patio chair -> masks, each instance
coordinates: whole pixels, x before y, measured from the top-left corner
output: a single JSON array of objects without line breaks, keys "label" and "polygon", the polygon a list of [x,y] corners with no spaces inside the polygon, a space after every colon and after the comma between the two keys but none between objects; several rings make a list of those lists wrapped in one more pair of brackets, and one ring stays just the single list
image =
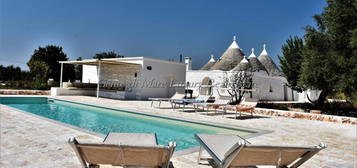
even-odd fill
[{"label": "patio chair", "polygon": [[316,146],[311,147],[291,146],[279,146],[259,145],[255,145],[249,144],[244,140],[235,135],[204,134],[196,134],[197,139],[201,145],[198,158],[198,163],[200,163],[201,157],[201,153],[202,147],[206,150],[213,159],[214,163],[220,168],[252,166],[275,166],[281,168],[285,167],[294,168],[298,167],[308,160],[316,154],[322,149],[326,148],[326,145],[322,143]]},{"label": "patio chair", "polygon": [[179,99],[183,99],[185,98],[185,94],[183,93],[176,92],[171,98],[148,98],[148,100],[151,100],[151,107],[153,107],[153,105],[154,101],[160,102],[159,103],[159,109],[161,106],[161,102],[168,102],[172,100]]},{"label": "patio chair", "polygon": [[227,106],[231,100],[231,97],[229,96],[218,96],[213,103],[207,103],[209,102],[201,103],[193,103],[194,108],[196,113],[198,108],[199,110],[200,106],[204,112],[206,107],[207,114],[208,116],[208,111],[210,107],[211,107],[215,109],[215,113],[217,113],[217,109],[220,107],[223,107],[222,118],[226,112]]},{"label": "patio chair", "polygon": [[170,158],[172,157],[176,144],[170,141],[169,146],[165,146],[157,145],[156,134],[141,134],[119,133],[115,133],[111,136],[106,138],[103,143],[81,143],[77,141],[74,137],[70,138],[68,142],[74,150],[78,158],[81,163],[82,167],[87,168],[97,168],[101,165],[107,165],[127,167],[133,166],[152,167],[168,168],[170,164]]},{"label": "patio chair", "polygon": [[197,103],[204,103],[208,101],[211,97],[211,95],[199,95],[194,99],[174,99],[170,101],[171,103],[172,109],[175,109],[177,104],[178,106],[179,104],[179,108],[180,108],[182,104],[184,109],[186,105]]},{"label": "patio chair", "polygon": [[240,117],[242,116],[242,112],[246,112],[250,113],[253,118],[253,114],[254,110],[258,103],[258,99],[248,99],[248,100],[244,98],[243,98],[242,102],[240,104],[236,105],[236,115],[235,117],[236,119],[239,111],[239,115]]}]

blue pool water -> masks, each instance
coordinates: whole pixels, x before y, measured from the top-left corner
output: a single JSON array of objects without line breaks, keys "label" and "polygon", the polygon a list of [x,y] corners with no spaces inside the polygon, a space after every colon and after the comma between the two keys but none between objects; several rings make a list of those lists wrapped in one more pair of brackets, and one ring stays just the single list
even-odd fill
[{"label": "blue pool water", "polygon": [[105,135],[109,132],[145,133],[156,133],[158,138],[158,144],[167,145],[169,141],[177,141],[177,150],[187,149],[198,145],[194,137],[194,134],[199,133],[208,133],[212,134],[219,133],[235,134],[243,136],[254,132],[244,130],[232,129],[210,125],[196,123],[166,118],[158,117],[131,112],[92,106],[60,100],[56,100],[37,97],[0,97],[0,104],[4,104],[8,106],[28,112],[75,126]]}]

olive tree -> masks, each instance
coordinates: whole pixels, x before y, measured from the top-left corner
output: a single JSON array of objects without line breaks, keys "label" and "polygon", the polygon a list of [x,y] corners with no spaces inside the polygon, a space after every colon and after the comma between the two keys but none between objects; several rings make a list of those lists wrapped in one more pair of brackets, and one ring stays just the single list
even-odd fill
[{"label": "olive tree", "polygon": [[232,104],[239,104],[246,93],[250,92],[253,86],[253,77],[254,73],[250,71],[233,71],[226,73],[224,79],[223,87],[225,87],[232,98]]}]

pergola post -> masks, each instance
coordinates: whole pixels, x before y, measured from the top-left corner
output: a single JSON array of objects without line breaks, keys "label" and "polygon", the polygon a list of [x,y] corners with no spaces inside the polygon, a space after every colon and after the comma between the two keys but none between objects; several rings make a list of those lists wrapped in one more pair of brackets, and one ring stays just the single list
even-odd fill
[{"label": "pergola post", "polygon": [[61,64],[60,77],[60,88],[63,88],[63,80],[62,82],[63,78],[63,63],[59,63]]},{"label": "pergola post", "polygon": [[97,72],[98,79],[97,88],[97,95],[96,95],[98,99],[99,97],[99,86],[100,82],[99,84],[100,80],[100,76],[101,62],[99,61],[98,65],[97,69],[98,67]]}]

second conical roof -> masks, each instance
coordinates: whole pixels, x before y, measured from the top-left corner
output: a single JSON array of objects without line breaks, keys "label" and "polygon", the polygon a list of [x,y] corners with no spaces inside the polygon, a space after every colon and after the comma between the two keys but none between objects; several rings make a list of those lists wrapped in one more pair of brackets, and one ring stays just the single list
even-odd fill
[{"label": "second conical roof", "polygon": [[211,57],[209,61],[203,66],[199,69],[201,70],[210,70],[211,68],[216,62],[213,55],[211,55]]},{"label": "second conical roof", "polygon": [[265,67],[262,64],[258,59],[254,53],[254,48],[252,48],[252,52],[250,56],[248,58],[250,66],[252,71],[260,71],[262,70],[266,71]]},{"label": "second conical roof", "polygon": [[278,67],[274,62],[268,55],[268,53],[267,53],[265,44],[264,43],[263,50],[258,58],[258,59],[260,62],[264,67],[270,76],[281,76],[282,74],[282,73]]},{"label": "second conical roof", "polygon": [[250,71],[251,69],[251,67],[249,61],[245,58],[243,58],[240,62],[240,63],[235,66],[232,70],[233,71]]},{"label": "second conical roof", "polygon": [[256,58],[249,58],[249,62],[252,69],[250,70],[255,71],[260,71],[262,70],[266,71],[265,67],[262,65],[262,63],[257,59],[259,58],[254,57]]}]

